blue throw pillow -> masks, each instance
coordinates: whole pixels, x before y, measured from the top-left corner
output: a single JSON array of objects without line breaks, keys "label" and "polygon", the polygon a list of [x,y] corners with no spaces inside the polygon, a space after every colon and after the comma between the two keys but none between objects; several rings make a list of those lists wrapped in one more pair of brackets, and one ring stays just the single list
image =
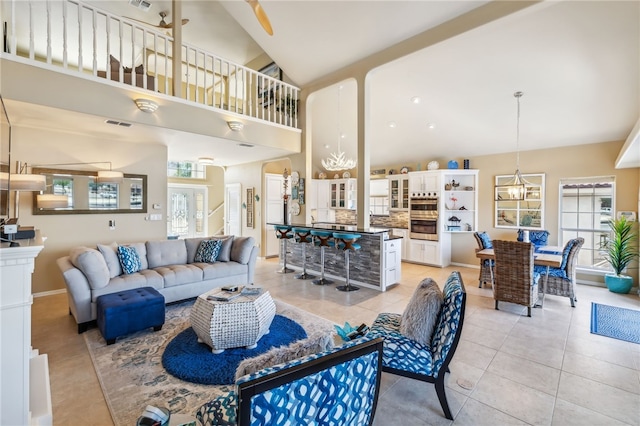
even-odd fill
[{"label": "blue throw pillow", "polygon": [[117,250],[118,256],[122,269],[125,274],[131,274],[140,271],[142,266],[140,258],[135,248],[133,247],[122,246],[118,246]]},{"label": "blue throw pillow", "polygon": [[574,240],[570,240],[566,245],[563,251],[562,256],[562,261],[560,267],[560,269],[564,270],[567,266],[568,257],[570,252],[576,241]]},{"label": "blue throw pillow", "polygon": [[212,263],[216,261],[220,252],[222,245],[223,240],[203,240],[199,245],[195,255],[194,262],[201,262]]},{"label": "blue throw pillow", "polygon": [[487,233],[485,232],[481,232],[478,234],[482,242],[484,250],[485,249],[489,249],[493,248],[491,239]]}]

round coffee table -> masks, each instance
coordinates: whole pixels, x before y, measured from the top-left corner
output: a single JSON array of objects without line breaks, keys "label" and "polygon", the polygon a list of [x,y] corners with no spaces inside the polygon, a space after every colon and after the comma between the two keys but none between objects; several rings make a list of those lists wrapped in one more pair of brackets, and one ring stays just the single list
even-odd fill
[{"label": "round coffee table", "polygon": [[198,341],[205,343],[212,348],[212,353],[217,354],[229,348],[244,347],[251,349],[255,348],[260,338],[269,332],[269,328],[275,315],[276,309],[275,304],[267,290],[258,295],[240,295],[228,301],[220,301],[207,299],[209,295],[226,294],[218,288],[198,296],[190,314],[192,327],[198,337]]}]

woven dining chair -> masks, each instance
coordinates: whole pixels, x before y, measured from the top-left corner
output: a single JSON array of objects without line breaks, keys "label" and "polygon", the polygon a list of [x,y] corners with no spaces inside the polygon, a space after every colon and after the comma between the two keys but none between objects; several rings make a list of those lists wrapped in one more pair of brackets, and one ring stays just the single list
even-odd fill
[{"label": "woven dining chair", "polygon": [[[489,283],[493,285],[493,273],[494,261],[489,259],[480,259],[479,288],[482,288],[483,284]],[[486,232],[474,232],[474,236],[477,242],[478,246],[476,252],[480,251],[484,249],[489,249],[493,248],[491,240],[489,236]]]},{"label": "woven dining chair", "polygon": [[541,274],[534,272],[534,244],[515,241],[493,240],[493,246],[495,255],[494,280],[493,288],[496,311],[500,301],[522,305],[527,307],[527,316],[531,318],[531,309],[538,300],[538,282]]},{"label": "woven dining chair", "polygon": [[579,252],[584,242],[584,238],[576,238],[568,241],[564,247],[562,254],[562,261],[559,268],[549,268],[545,283],[545,277],[543,276],[547,274],[547,268],[543,266],[535,266],[534,271],[541,274],[542,280],[539,289],[540,297],[544,297],[543,293],[546,295],[554,295],[558,296],[569,297],[572,308],[577,300],[575,293],[576,271],[576,266]]}]

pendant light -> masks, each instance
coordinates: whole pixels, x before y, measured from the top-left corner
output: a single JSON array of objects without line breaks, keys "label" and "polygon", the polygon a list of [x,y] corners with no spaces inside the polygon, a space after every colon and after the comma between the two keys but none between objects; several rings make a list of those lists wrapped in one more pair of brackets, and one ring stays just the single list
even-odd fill
[{"label": "pendant light", "polygon": [[516,170],[512,178],[505,185],[497,185],[496,188],[497,199],[505,200],[504,196],[506,195],[506,200],[525,200],[526,186],[531,185],[531,183],[527,181],[522,177],[519,166],[519,149],[520,127],[520,99],[523,95],[523,92],[518,91],[513,94],[517,102],[517,114],[516,137]]},{"label": "pendant light", "polygon": [[341,127],[341,95],[343,86],[340,84],[338,95],[338,151],[330,154],[330,155],[326,160],[322,159],[322,164],[325,169],[329,171],[339,171],[352,169],[356,167],[357,162],[353,159],[347,158],[345,153],[341,149],[341,141],[344,135],[342,134]]}]

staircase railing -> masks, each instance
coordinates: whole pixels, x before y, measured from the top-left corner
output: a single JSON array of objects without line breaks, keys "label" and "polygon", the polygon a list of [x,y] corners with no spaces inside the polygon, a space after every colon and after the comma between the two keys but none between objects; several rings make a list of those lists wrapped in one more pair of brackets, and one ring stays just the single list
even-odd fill
[{"label": "staircase railing", "polygon": [[140,88],[182,98],[192,102],[290,127],[298,128],[299,88],[186,43],[180,47],[182,60],[181,93],[173,93],[173,64],[174,41],[171,35],[76,0],[2,0],[1,14],[4,25],[4,55],[21,57],[54,67],[59,67],[88,76],[99,77]]}]

